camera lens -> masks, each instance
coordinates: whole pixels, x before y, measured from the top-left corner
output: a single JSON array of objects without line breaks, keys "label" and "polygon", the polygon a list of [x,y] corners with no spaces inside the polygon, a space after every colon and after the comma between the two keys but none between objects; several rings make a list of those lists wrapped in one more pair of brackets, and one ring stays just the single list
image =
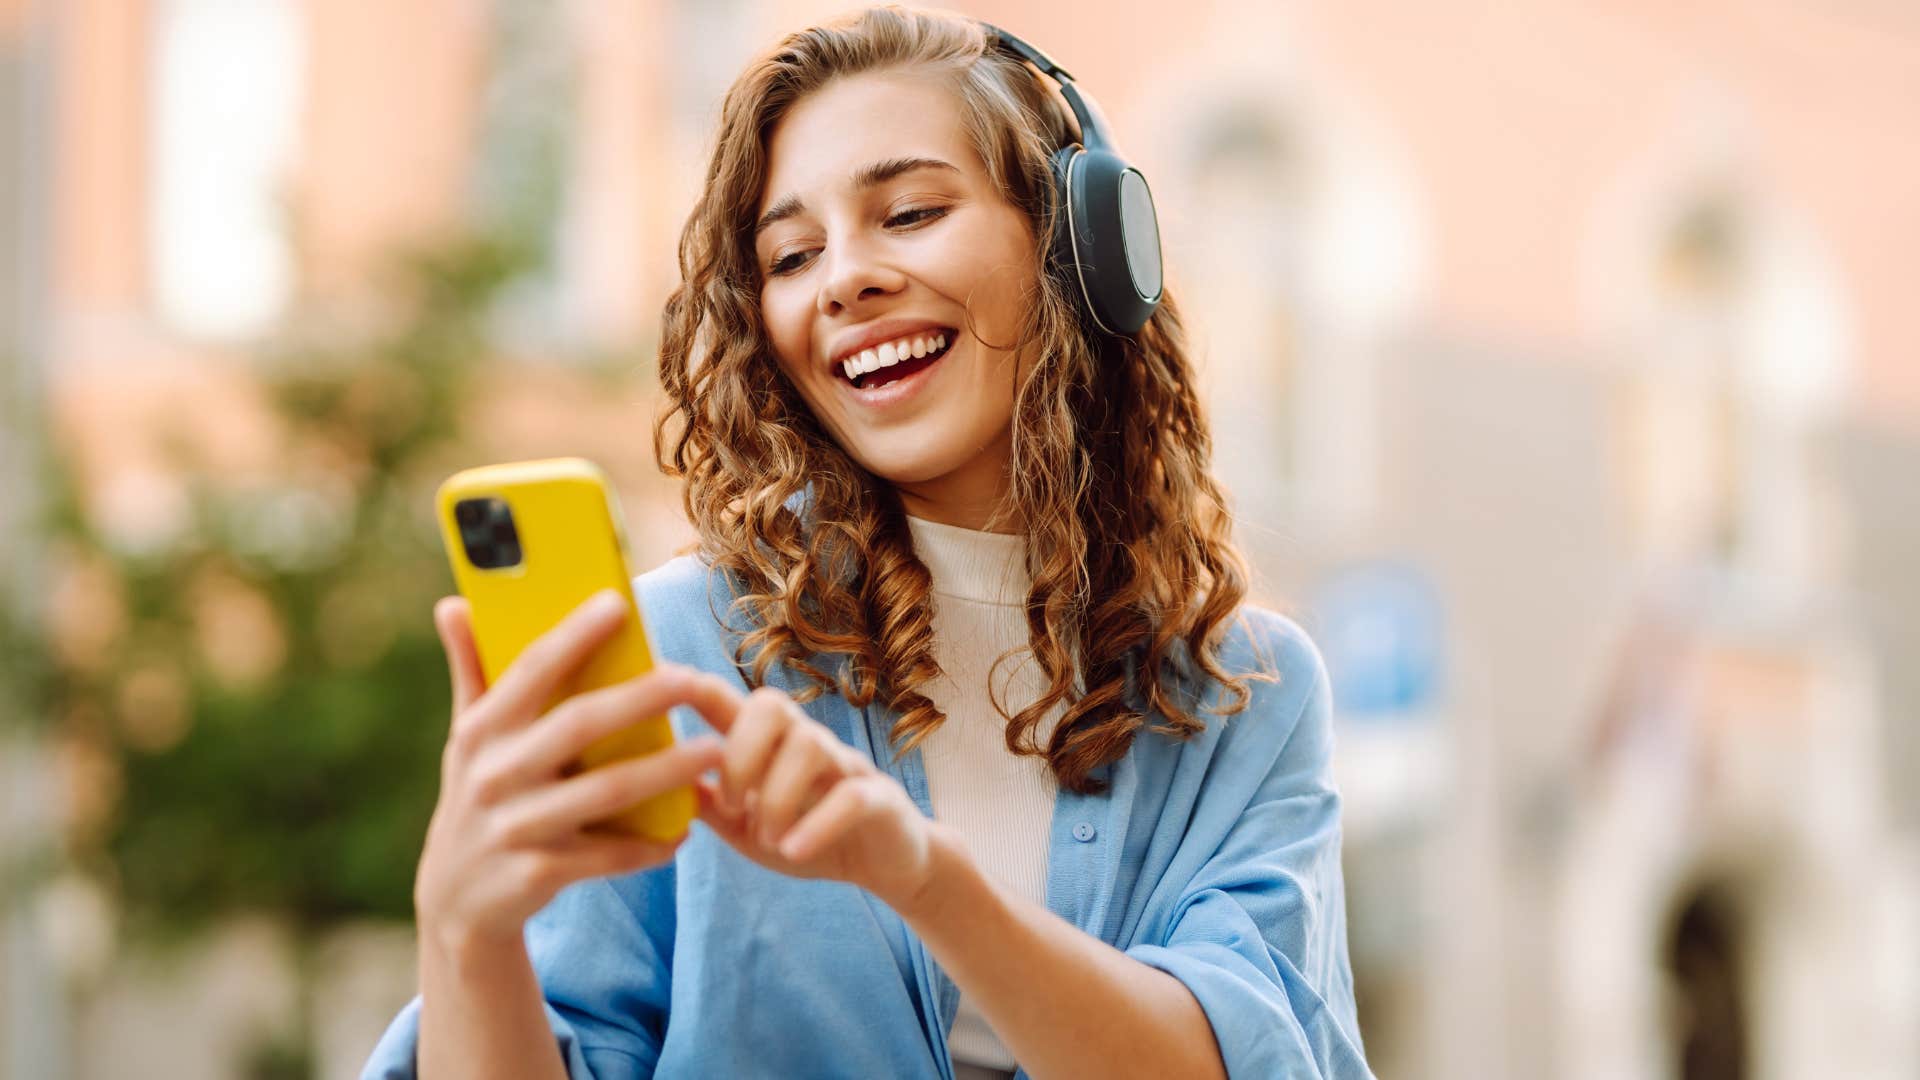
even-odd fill
[{"label": "camera lens", "polygon": [[521,561],[521,549],[510,509],[505,501],[497,498],[463,500],[456,505],[455,515],[467,557],[474,566],[481,569],[496,569],[518,565]]}]

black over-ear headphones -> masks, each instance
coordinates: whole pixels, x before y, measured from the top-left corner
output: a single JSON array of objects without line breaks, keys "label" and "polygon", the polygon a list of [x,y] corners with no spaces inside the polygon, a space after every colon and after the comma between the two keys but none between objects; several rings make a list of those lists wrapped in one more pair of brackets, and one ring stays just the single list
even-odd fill
[{"label": "black over-ear headphones", "polygon": [[1078,122],[1082,142],[1058,148],[1052,157],[1057,215],[1051,251],[1053,263],[1096,326],[1107,333],[1131,335],[1141,330],[1157,306],[1163,292],[1163,272],[1156,214],[1145,177],[1118,155],[1101,119],[1077,88],[1072,76],[1044,53],[1014,35],[989,24],[982,24],[994,45],[1033,65],[1056,82]]}]

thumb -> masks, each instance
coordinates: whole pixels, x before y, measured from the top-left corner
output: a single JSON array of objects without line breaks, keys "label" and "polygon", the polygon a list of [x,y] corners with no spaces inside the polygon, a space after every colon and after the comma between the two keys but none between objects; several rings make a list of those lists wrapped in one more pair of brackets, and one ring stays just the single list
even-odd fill
[{"label": "thumb", "polygon": [[464,710],[486,690],[486,684],[471,630],[470,607],[464,597],[448,596],[437,602],[434,609],[434,622],[447,657],[453,694],[453,709],[456,714]]}]

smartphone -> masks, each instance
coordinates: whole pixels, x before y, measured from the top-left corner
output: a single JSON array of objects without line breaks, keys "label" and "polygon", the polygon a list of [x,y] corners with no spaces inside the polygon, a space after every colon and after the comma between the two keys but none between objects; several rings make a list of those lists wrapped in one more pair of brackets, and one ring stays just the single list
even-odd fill
[{"label": "smartphone", "polygon": [[[610,588],[626,598],[631,614],[623,626],[546,706],[550,708],[569,696],[629,680],[653,669],[652,653],[633,597],[622,516],[602,470],[583,458],[561,458],[493,465],[459,472],[442,483],[436,495],[437,515],[458,591],[469,601],[473,634],[487,683],[491,686],[525,648],[596,592]],[[659,794],[599,824],[603,828],[670,842],[684,834],[696,812],[696,796],[690,786]],[[573,772],[664,749],[675,741],[665,714],[646,718],[587,747],[573,767]]]}]

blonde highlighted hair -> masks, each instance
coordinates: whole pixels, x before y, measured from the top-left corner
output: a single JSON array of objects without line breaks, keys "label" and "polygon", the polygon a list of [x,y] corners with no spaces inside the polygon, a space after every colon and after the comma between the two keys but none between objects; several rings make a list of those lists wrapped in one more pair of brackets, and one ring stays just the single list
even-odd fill
[{"label": "blonde highlighted hair", "polygon": [[[681,283],[666,303],[659,363],[666,405],[653,434],[662,469],[685,480],[684,497],[703,561],[729,578],[746,625],[736,628],[736,659],[750,683],[761,684],[776,663],[801,676],[803,701],[835,688],[856,706],[880,701],[898,714],[892,741],[904,753],[944,721],[923,690],[940,674],[933,647],[930,576],[915,555],[899,497],[829,438],[777,364],[761,318],[752,228],[762,200],[769,135],[793,103],[838,77],[903,67],[950,77],[970,139],[1000,191],[1024,213],[1036,238],[1053,235],[1051,152],[1075,138],[1072,118],[1031,68],[992,45],[981,23],[952,14],[883,6],[791,35],[748,67],[725,96],[717,146],[678,248]],[[1122,757],[1150,714],[1163,734],[1185,739],[1202,730],[1196,684],[1209,679],[1225,686],[1222,717],[1246,707],[1249,680],[1271,678],[1267,670],[1230,674],[1219,663],[1221,641],[1247,593],[1246,565],[1234,547],[1223,493],[1209,472],[1210,440],[1176,303],[1168,296],[1137,337],[1115,338],[1088,329],[1048,266],[1045,242],[1035,244],[1035,288],[1019,338],[1029,357],[1012,415],[1010,517],[1023,523],[1031,585],[1026,605],[1031,651],[1046,684],[1038,699],[1007,718],[1006,745],[1013,753],[1044,756],[1062,787],[1082,794],[1104,788],[1096,771]],[[1035,739],[1041,721],[1055,706],[1065,709],[1045,746]],[[820,660],[838,655],[846,659],[836,676]]]}]

